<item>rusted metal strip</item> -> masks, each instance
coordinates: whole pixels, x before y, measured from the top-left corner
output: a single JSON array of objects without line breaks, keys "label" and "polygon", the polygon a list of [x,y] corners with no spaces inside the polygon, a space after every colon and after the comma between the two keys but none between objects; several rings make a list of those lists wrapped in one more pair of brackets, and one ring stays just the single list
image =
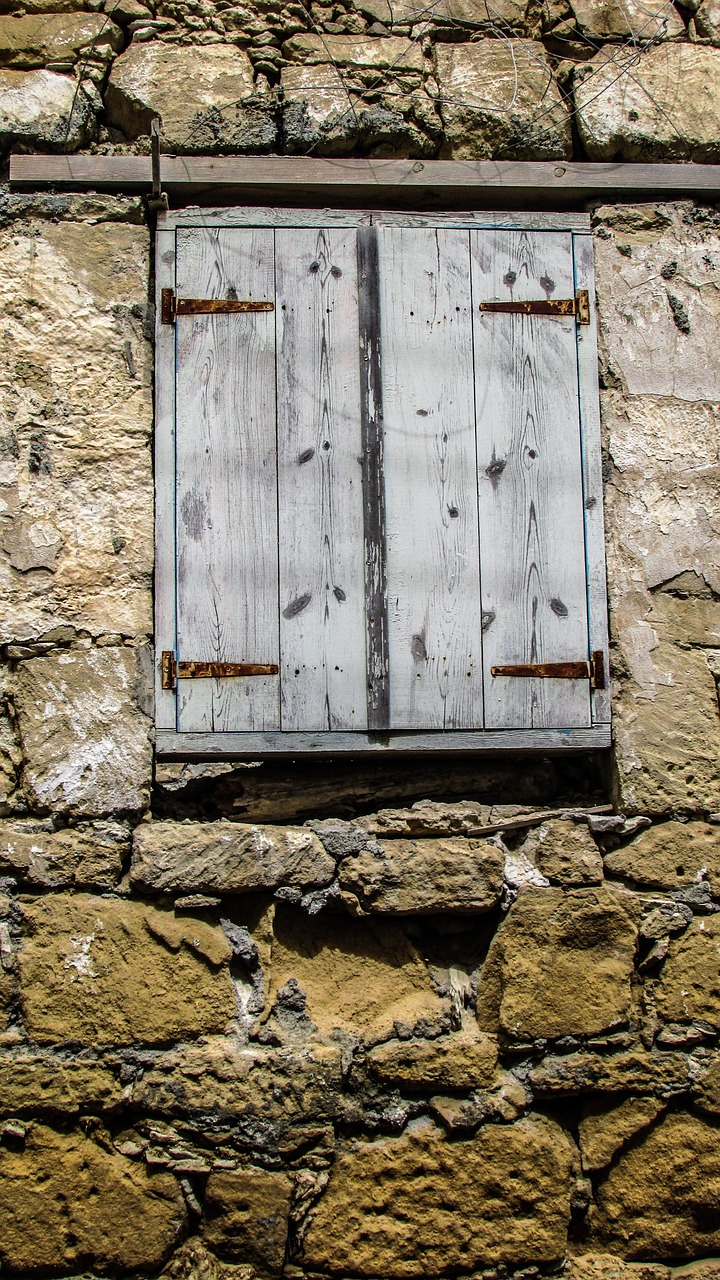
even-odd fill
[{"label": "rusted metal strip", "polygon": [[245,313],[270,312],[274,311],[274,303],[266,301],[220,299],[198,299],[176,298],[173,288],[162,289],[161,306],[161,319],[163,324],[172,324],[181,315]]},{"label": "rusted metal strip", "polygon": [[200,679],[204,678],[221,679],[232,677],[253,677],[279,674],[278,664],[217,662],[177,661],[172,651],[163,651],[161,659],[162,685],[163,689],[174,689],[177,679]]},{"label": "rusted metal strip", "polygon": [[605,688],[604,656],[601,650],[593,652],[590,661],[572,661],[549,663],[502,665],[490,667],[492,676],[505,676],[525,678],[558,679],[589,679],[593,688]]},{"label": "rusted metal strip", "polygon": [[575,298],[565,299],[527,300],[486,302],[479,304],[479,310],[489,312],[549,316],[554,317],[575,316],[580,324],[585,325],[590,323],[589,290],[579,290]]}]

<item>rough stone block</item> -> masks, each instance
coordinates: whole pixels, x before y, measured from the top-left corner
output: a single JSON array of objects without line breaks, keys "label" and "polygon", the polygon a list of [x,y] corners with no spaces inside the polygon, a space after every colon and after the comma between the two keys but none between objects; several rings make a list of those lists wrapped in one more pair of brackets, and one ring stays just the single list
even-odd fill
[{"label": "rough stone block", "polygon": [[427,1042],[411,1040],[407,1041],[389,1041],[375,1046],[368,1055],[367,1061],[371,1075],[383,1085],[410,1091],[431,1089],[466,1090],[490,1086],[495,1082],[498,1061],[497,1042],[495,1038],[477,1031],[465,1029],[459,1033]]},{"label": "rough stone block", "polygon": [[675,1280],[676,1274],[668,1267],[660,1263],[631,1263],[610,1254],[584,1254],[568,1258],[564,1274],[564,1280]]},{"label": "rough stone block", "polygon": [[696,918],[684,934],[670,943],[669,953],[654,991],[655,1002],[659,1015],[669,1022],[678,1023],[699,1020],[720,1028],[720,966],[718,962],[720,951],[720,919],[715,915],[704,918]]},{"label": "rough stone block", "polygon": [[329,62],[355,69],[381,70],[391,68],[395,74],[410,71],[421,72],[425,65],[424,57],[418,43],[397,37],[360,37],[352,35],[321,35],[313,33],[301,33],[286,41],[283,46],[283,54],[288,60],[308,64],[321,64]]},{"label": "rough stone block", "polygon": [[11,1117],[55,1113],[67,1116],[82,1114],[98,1115],[119,1110],[124,1100],[124,1086],[110,1068],[97,1061],[57,1057],[49,1053],[13,1052],[0,1052],[0,1115]]},{"label": "rough stone block", "polygon": [[716,46],[720,45],[720,0],[704,0],[695,14],[695,23],[698,36]]},{"label": "rough stone block", "polygon": [[[152,419],[152,348],[144,334],[149,264],[149,231],[138,223],[135,203],[95,197],[82,202],[66,197],[26,202],[16,196],[10,212],[29,214],[32,220],[14,221],[0,232],[0,318],[6,339],[0,359],[0,411],[12,428],[4,435],[0,471],[0,499],[4,502],[0,560],[0,643],[39,638],[63,625],[99,634],[144,635],[152,631],[153,489],[149,447]],[[73,81],[54,76],[72,93]]]},{"label": "rough stone block", "polygon": [[648,5],[641,0],[570,0],[577,26],[582,33],[595,41],[620,40],[634,35],[643,42],[677,38],[685,35],[685,27],[676,9],[662,0],[651,0]]},{"label": "rough stone block", "polygon": [[102,821],[54,831],[50,821],[18,820],[0,822],[0,872],[13,874],[29,885],[48,888],[69,887],[90,887],[113,888],[120,879],[124,860],[130,850],[130,830],[126,824]]},{"label": "rough stone block", "polygon": [[202,1235],[207,1244],[218,1255],[235,1261],[251,1263],[260,1275],[276,1276],[281,1272],[284,1262],[292,1188],[292,1180],[284,1173],[250,1168],[212,1174],[207,1183],[203,1211]]},{"label": "rough stone block", "polygon": [[186,916],[181,917],[136,903],[81,894],[70,896],[56,894],[22,905],[28,933],[19,954],[22,1016],[29,1035],[40,1044],[74,1041],[84,1045],[161,1044],[223,1031],[237,1013],[228,964],[230,949],[220,929]]},{"label": "rough stone block", "polygon": [[510,1041],[581,1034],[594,1035],[627,1021],[631,1006],[631,979],[637,930],[626,898],[608,888],[572,890],[524,888],[494,938],[478,982],[478,1016],[481,1027]]},{"label": "rough stone block", "polygon": [[125,647],[106,647],[101,649],[71,650],[19,663],[15,678],[15,702],[25,762],[24,788],[32,804],[43,810],[92,817],[111,813],[138,812],[148,805],[152,763],[151,722],[139,709],[137,699],[144,678],[138,664],[138,650]]},{"label": "rough stone block", "polygon": [[528,1082],[535,1097],[550,1097],[574,1096],[592,1093],[623,1094],[630,1092],[654,1094],[662,1098],[669,1098],[687,1091],[695,1065],[686,1055],[679,1053],[665,1053],[635,1048],[615,1053],[584,1051],[545,1058],[528,1072]]},{"label": "rough stone block", "polygon": [[665,42],[640,54],[633,62],[632,75],[618,75],[615,50],[603,50],[575,74],[574,93],[578,126],[581,140],[590,159],[600,161],[624,160],[642,162],[667,161],[690,161],[716,164],[720,156],[720,56],[714,48],[694,44]]},{"label": "rough stone block", "polygon": [[470,44],[441,44],[436,47],[437,74],[440,90],[440,107],[446,138],[443,154],[458,159],[568,159],[572,153],[570,119],[541,43],[506,40],[484,39]]},{"label": "rough stone block", "polygon": [[89,1267],[125,1271],[159,1267],[181,1237],[186,1225],[185,1205],[176,1180],[166,1173],[147,1173],[144,1167],[109,1152],[97,1142],[78,1134],[59,1134],[37,1124],[30,1129],[23,1152],[0,1147],[0,1215],[4,1224],[0,1240],[0,1258],[3,1268],[16,1274],[51,1272],[65,1274]]},{"label": "rough stone block", "polygon": [[340,864],[339,877],[342,890],[355,896],[361,911],[395,914],[446,912],[486,912],[496,906],[502,893],[504,858],[498,846],[487,841],[458,838],[420,840],[387,840],[384,844],[375,842]]},{"label": "rough stone block", "polygon": [[489,7],[487,0],[447,0],[439,7],[431,1],[424,6],[414,0],[363,0],[357,5],[365,13],[386,24],[416,24],[429,22],[434,25],[453,27],[457,24],[471,24],[473,28],[512,29],[522,33],[530,33],[535,25],[528,13],[529,6],[521,0],[498,0]]},{"label": "rough stone block", "polygon": [[523,852],[549,882],[567,888],[576,888],[600,883],[603,878],[603,865],[601,855],[586,825],[567,821],[558,820],[544,823],[532,831],[523,846]]},{"label": "rough stone block", "polygon": [[398,1027],[408,1032],[417,1025],[438,1033],[447,1018],[447,1008],[435,990],[420,955],[402,931],[393,924],[326,918],[308,920],[293,912],[277,910],[272,958],[270,1001],[274,1001],[292,979],[304,994],[307,1015],[323,1037],[341,1031],[373,1042],[389,1038]]},{"label": "rough stone block", "polygon": [[659,823],[644,831],[627,845],[605,854],[605,865],[610,874],[629,881],[635,886],[644,889],[672,890],[704,880],[708,882],[714,895],[720,896],[720,826],[698,821],[683,822],[671,821]]},{"label": "rough stone block", "polygon": [[313,1214],[304,1242],[303,1260],[308,1269],[337,1274],[396,1277],[436,1276],[449,1270],[479,1268],[499,1264],[551,1262],[563,1256],[570,1213],[571,1173],[577,1153],[563,1130],[553,1122],[535,1116],[510,1126],[488,1125],[469,1141],[449,1142],[440,1129],[421,1120],[399,1137],[347,1144],[332,1169],[327,1190]]},{"label": "rough stone block", "polygon": [[26,72],[0,69],[0,148],[5,151],[18,144],[47,147],[52,150],[74,151],[85,145],[95,137],[97,128],[96,114],[101,102],[87,81],[78,89],[74,79],[45,70]]},{"label": "rough stone block", "polygon": [[94,60],[108,61],[122,45],[123,38],[121,29],[105,15],[98,13],[47,13],[40,16],[30,14],[23,16],[0,16],[0,67],[29,70],[40,68],[51,62],[74,63],[91,55]]},{"label": "rough stone block", "polygon": [[720,1152],[715,1138],[716,1130],[701,1119],[682,1113],[668,1114],[647,1136],[622,1155],[598,1189],[597,1208],[592,1221],[591,1247],[603,1246],[629,1259],[648,1257],[660,1259],[694,1258],[720,1252],[720,1227],[718,1223],[718,1200],[720,1184]]},{"label": "rough stone block", "polygon": [[369,103],[363,101],[360,85],[347,84],[333,64],[290,64],[283,66],[281,77],[283,96],[283,131],[286,148],[289,152],[338,155],[354,150],[365,154],[381,156],[397,155],[416,156],[433,154],[441,131],[441,123],[434,103],[422,89],[402,94],[402,110],[396,92]]},{"label": "rough stone block", "polygon": [[[250,1264],[234,1264],[220,1260],[208,1250],[200,1238],[193,1235],[181,1245],[161,1274],[163,1280],[255,1280],[255,1272]],[[647,1280],[656,1280],[655,1276]]]},{"label": "rough stone block", "polygon": [[157,822],[141,824],[134,832],[131,878],[135,886],[157,892],[182,893],[196,891],[239,893],[286,885],[306,888],[327,886],[334,876],[335,864],[314,833],[305,828],[263,827],[222,821],[210,823]]},{"label": "rough stone block", "polygon": [[584,1171],[594,1172],[606,1168],[622,1148],[639,1133],[650,1126],[664,1109],[664,1103],[652,1097],[627,1098],[614,1107],[602,1109],[597,1102],[588,1107],[578,1127],[579,1142]]},{"label": "rough stone block", "polygon": [[277,130],[271,103],[249,106],[246,100],[255,93],[252,65],[246,53],[234,45],[212,44],[182,46],[152,41],[133,44],[114,62],[107,88],[105,102],[109,123],[131,140],[149,134],[152,117],[160,116],[164,145],[182,154],[218,151],[266,151],[275,144]]}]

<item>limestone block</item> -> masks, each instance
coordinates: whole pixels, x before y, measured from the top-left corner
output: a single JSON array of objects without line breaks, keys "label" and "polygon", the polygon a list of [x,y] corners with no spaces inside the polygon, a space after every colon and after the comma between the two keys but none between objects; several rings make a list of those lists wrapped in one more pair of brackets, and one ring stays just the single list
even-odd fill
[{"label": "limestone block", "polygon": [[630,1011],[636,928],[627,899],[607,887],[564,892],[559,889],[523,889],[491,944],[478,984],[478,1018],[481,1027],[510,1041],[581,1034],[594,1035],[627,1021]]},{"label": "limestone block", "polygon": [[541,42],[484,39],[470,44],[441,44],[436,47],[437,74],[440,90],[440,107],[446,138],[443,154],[458,159],[542,159],[569,158],[572,153],[570,119]]},{"label": "limestone block", "polygon": [[269,149],[275,143],[276,129],[273,113],[249,107],[246,102],[254,93],[252,65],[246,53],[234,45],[212,44],[182,46],[152,41],[139,44],[135,42],[114,62],[107,88],[105,102],[109,123],[131,140],[149,132],[152,118],[159,115],[164,143],[169,149],[183,153],[200,153],[219,150],[254,151]]},{"label": "limestone block", "polygon": [[134,832],[131,877],[135,886],[157,892],[208,891],[238,893],[287,885],[305,888],[326,886],[332,880],[335,870],[334,860],[326,853],[318,837],[306,828],[264,827],[222,821],[210,823],[157,822],[141,824]]},{"label": "limestone block", "polygon": [[577,26],[586,36],[598,41],[624,39],[634,35],[642,42],[682,37],[685,33],[685,27],[676,9],[664,0],[652,0],[646,5],[643,0],[570,0]]},{"label": "limestone block", "polygon": [[[152,421],[152,348],[143,333],[149,264],[149,240],[147,228],[109,220],[117,216],[139,217],[131,202],[90,201],[87,208],[61,197],[48,203],[47,214],[64,220],[14,222],[0,233],[0,318],[6,339],[0,358],[0,422],[5,419],[0,475],[0,560],[0,641],[4,643],[36,637],[61,625],[72,625],[92,633],[147,634],[152,630],[153,506],[152,469],[149,446]],[[65,220],[84,214],[98,222]]]},{"label": "limestone block", "polygon": [[695,919],[684,934],[671,942],[669,952],[654,992],[656,1008],[661,1017],[670,1022],[677,1023],[699,1020],[720,1027],[720,920],[716,915]]},{"label": "limestone block", "polygon": [[504,857],[499,847],[491,842],[458,837],[417,841],[398,839],[372,843],[357,854],[345,859],[339,866],[340,887],[345,891],[356,896],[362,911],[403,915],[412,913],[427,914],[434,912],[482,912],[491,910],[499,901],[503,886]]},{"label": "limestone block", "polygon": [[40,1044],[73,1040],[85,1045],[124,1045],[140,1041],[155,1045],[223,1030],[236,1013],[234,994],[227,964],[231,952],[220,929],[186,916],[178,917],[141,904],[83,894],[72,896],[57,894],[23,904],[27,933],[19,957],[22,1015],[28,1034]]},{"label": "limestone block", "polygon": [[187,1212],[176,1180],[167,1173],[148,1173],[143,1166],[109,1152],[93,1140],[76,1133],[61,1135],[37,1124],[30,1129],[23,1152],[0,1148],[0,1215],[3,1221],[0,1254],[3,1270],[19,1273],[46,1271],[65,1273],[88,1267],[134,1270],[158,1267],[183,1234]]},{"label": "limestone block", "polygon": [[535,25],[528,14],[528,5],[520,0],[497,0],[489,4],[487,0],[446,0],[440,7],[433,3],[423,4],[413,0],[363,0],[358,5],[363,11],[378,21],[385,23],[409,24],[431,23],[438,26],[453,25],[457,23],[470,24],[477,28],[488,27],[496,30],[510,28],[521,33],[531,33],[530,29]]},{"label": "limestone block", "polygon": [[497,1069],[497,1041],[493,1037],[468,1028],[461,1032],[429,1041],[390,1041],[377,1045],[369,1052],[367,1060],[371,1075],[383,1085],[407,1091],[432,1089],[465,1090],[489,1086],[494,1083]]},{"label": "limestone block", "polygon": [[642,1130],[650,1126],[664,1109],[664,1103],[651,1097],[627,1098],[610,1109],[602,1109],[596,1102],[586,1109],[578,1127],[579,1142],[584,1171],[593,1172],[605,1168],[623,1147]]},{"label": "limestone block", "polygon": [[354,114],[363,107],[356,94],[349,97],[337,68],[329,63],[311,66],[292,64],[284,66],[281,73],[281,82],[284,98],[284,127],[294,149],[308,146],[311,141],[332,140],[336,148],[342,138],[347,138],[348,148],[352,148],[357,130]]},{"label": "limestone block", "polygon": [[698,821],[684,823],[672,821],[657,824],[644,831],[623,848],[605,854],[605,864],[609,873],[644,889],[672,890],[704,880],[708,881],[714,895],[720,897],[720,826]]},{"label": "limestone block", "polygon": [[50,149],[75,151],[95,137],[97,127],[96,112],[96,97],[88,81],[79,88],[73,78],[44,70],[26,72],[0,69],[0,147],[4,151],[17,144],[46,146]]},{"label": "limestone block", "polygon": [[281,77],[283,96],[283,132],[286,149],[290,152],[338,155],[354,150],[376,156],[403,155],[411,156],[433,154],[441,126],[434,103],[423,90],[402,94],[402,111],[396,95],[381,97],[371,105],[364,101],[358,86],[348,85],[333,64],[289,64],[283,67]]},{"label": "limestone block", "polygon": [[23,16],[0,16],[0,67],[30,70],[43,67],[52,62],[73,63],[92,54],[93,59],[107,61],[123,46],[122,30],[103,13],[53,13],[40,16],[30,14]]},{"label": "limestone block", "polygon": [[701,39],[710,41],[715,46],[720,45],[720,0],[704,0],[695,14],[695,22],[697,34]]},{"label": "limestone block", "polygon": [[439,1032],[447,1017],[447,1006],[436,993],[420,954],[395,924],[320,917],[308,920],[294,912],[277,910],[272,955],[270,1002],[293,978],[306,997],[306,1013],[324,1037],[340,1030],[371,1042],[389,1038],[398,1027],[407,1031],[417,1026]]},{"label": "limestone block", "polygon": [[618,74],[615,50],[603,50],[575,74],[574,87],[576,114],[581,140],[591,160],[666,161],[688,161],[716,163],[720,157],[720,55],[712,48],[695,44],[664,42],[633,58],[632,75]]},{"label": "limestone block", "polygon": [[645,1257],[681,1259],[719,1253],[720,1249],[718,1206],[720,1194],[720,1152],[715,1138],[716,1130],[700,1119],[681,1113],[667,1115],[645,1138],[623,1153],[597,1191],[597,1211],[593,1218],[591,1247],[599,1245],[630,1259]]},{"label": "limestone block", "polygon": [[32,804],[43,810],[94,818],[105,814],[141,811],[148,805],[152,763],[151,722],[138,708],[137,698],[144,684],[136,650],[124,646],[98,649],[60,651],[59,655],[19,662],[15,678],[15,703],[25,761],[24,788]]},{"label": "limestone block", "polygon": [[[248,1264],[234,1264],[220,1260],[210,1253],[199,1237],[193,1236],[182,1244],[161,1274],[162,1280],[255,1280],[254,1269]],[[655,1280],[654,1276],[648,1280]]]},{"label": "limestone block", "polygon": [[555,820],[543,824],[532,830],[522,847],[524,853],[550,883],[569,888],[598,884],[603,880],[603,865],[601,855],[586,825],[569,821]]},{"label": "limestone block", "polygon": [[675,1280],[676,1273],[663,1264],[650,1262],[630,1263],[611,1254],[584,1254],[579,1256],[568,1258],[564,1272],[564,1280]]},{"label": "limestone block", "polygon": [[583,1095],[589,1093],[624,1094],[630,1091],[652,1094],[662,1098],[669,1098],[687,1091],[694,1065],[688,1057],[679,1053],[650,1052],[639,1048],[614,1053],[583,1051],[558,1056],[548,1055],[528,1072],[528,1082],[534,1095],[541,1098]]},{"label": "limestone block", "polygon": [[119,1110],[123,1102],[123,1085],[108,1067],[96,1061],[58,1057],[48,1053],[14,1053],[6,1051],[0,1053],[0,1116],[28,1116],[53,1113],[69,1116],[84,1114],[98,1115]]},{"label": "limestone block", "polygon": [[125,824],[108,821],[83,824],[54,831],[50,822],[17,819],[0,822],[0,872],[17,876],[29,885],[49,888],[90,886],[110,889],[116,885],[122,874],[123,861],[130,849],[130,831]]},{"label": "limestone block", "polygon": [[424,1120],[411,1126],[401,1137],[347,1144],[332,1169],[327,1190],[313,1214],[304,1243],[303,1260],[308,1269],[339,1274],[381,1275],[387,1277],[436,1276],[448,1270],[477,1268],[502,1263],[550,1262],[564,1255],[570,1208],[571,1178],[575,1149],[559,1125],[535,1116],[510,1126],[488,1125],[471,1140],[449,1142],[441,1130]]},{"label": "limestone block", "polygon": [[290,61],[308,64],[323,64],[329,61],[355,69],[383,70],[392,68],[395,73],[423,71],[425,64],[424,57],[418,43],[398,37],[360,37],[352,35],[322,35],[311,33],[300,33],[283,43],[283,55]]},{"label": "limestone block", "polygon": [[284,1262],[292,1186],[292,1180],[284,1173],[248,1168],[234,1171],[212,1173],[208,1180],[203,1207],[202,1235],[209,1247],[222,1257],[253,1264],[259,1274],[276,1276],[281,1272]]}]

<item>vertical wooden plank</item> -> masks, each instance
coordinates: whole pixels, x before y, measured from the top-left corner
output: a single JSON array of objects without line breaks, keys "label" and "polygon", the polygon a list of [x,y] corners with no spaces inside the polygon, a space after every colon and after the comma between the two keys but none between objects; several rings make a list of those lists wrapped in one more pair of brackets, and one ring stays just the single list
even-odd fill
[{"label": "vertical wooden plank", "polygon": [[[275,319],[272,313],[183,316],[177,319],[177,638],[179,659],[278,663],[275,348]],[[176,279],[179,297],[274,300],[273,229],[186,228],[178,230]],[[181,731],[279,729],[279,676],[181,681],[178,691],[178,726]]]},{"label": "vertical wooden plank", "polygon": [[176,556],[175,533],[175,332],[173,327],[160,324],[161,289],[175,286],[175,230],[158,229],[156,241],[156,302],[155,395],[155,712],[157,727],[163,729],[176,728],[176,691],[163,690],[161,682],[161,652],[175,649],[175,572]]},{"label": "vertical wooden plank", "polygon": [[609,685],[609,649],[603,501],[601,430],[598,381],[597,326],[592,236],[579,234],[573,236],[576,287],[587,289],[590,297],[590,325],[577,327],[580,418],[582,441],[584,493],[583,498],[585,520],[588,585],[589,650],[602,650],[605,656],[606,688],[592,693],[592,723],[609,723],[611,718],[611,697]]},{"label": "vertical wooden plank", "polygon": [[360,365],[360,390],[365,571],[366,588],[367,726],[370,730],[387,729],[389,719],[388,640],[383,418],[378,233],[374,226],[357,228],[358,313]]},{"label": "vertical wooden plank", "polygon": [[361,451],[356,234],[354,229],[297,229],[276,231],[279,566],[280,584],[281,716],[284,731],[366,729],[365,604]]},{"label": "vertical wooden plank", "polygon": [[491,665],[580,660],[588,657],[587,604],[575,319],[483,313],[477,307],[483,301],[571,297],[574,287],[571,234],[541,232],[471,231],[478,447],[478,479],[484,643],[485,721],[487,728],[582,727],[590,724],[589,680],[533,679],[491,675]]},{"label": "vertical wooden plank", "polygon": [[439,730],[483,727],[481,612],[479,572],[472,322],[468,230],[384,227],[379,231],[381,250],[381,297],[389,600],[390,720],[392,728]]}]

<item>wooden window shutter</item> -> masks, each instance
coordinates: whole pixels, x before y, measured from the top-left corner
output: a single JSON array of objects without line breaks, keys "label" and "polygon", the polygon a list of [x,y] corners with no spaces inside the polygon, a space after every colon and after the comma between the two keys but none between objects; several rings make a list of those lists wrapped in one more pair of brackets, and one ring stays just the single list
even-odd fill
[{"label": "wooden window shutter", "polygon": [[586,216],[376,214],[247,210],[161,215],[158,234],[157,467],[157,749],[187,755],[316,752],[589,748],[608,745],[607,641],[592,250]]}]

